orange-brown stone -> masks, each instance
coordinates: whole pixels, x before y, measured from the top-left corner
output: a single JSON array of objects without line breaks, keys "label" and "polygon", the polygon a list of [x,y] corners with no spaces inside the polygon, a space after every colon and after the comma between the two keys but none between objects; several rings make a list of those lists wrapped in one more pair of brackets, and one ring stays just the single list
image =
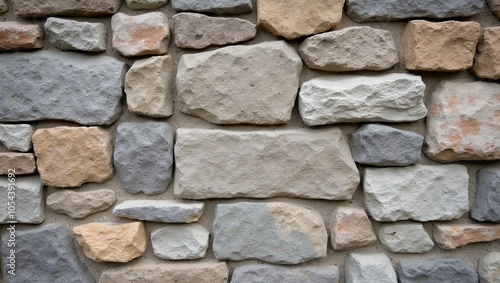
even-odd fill
[{"label": "orange-brown stone", "polygon": [[34,154],[30,153],[20,153],[2,152],[0,155],[0,175],[6,175],[9,173],[9,169],[15,169],[15,174],[17,175],[30,174],[36,172],[36,166],[35,161]]},{"label": "orange-brown stone", "polygon": [[339,207],[332,211],[330,222],[331,224],[331,244],[335,250],[345,250],[365,246],[376,242],[377,238],[375,234],[371,223],[366,213],[363,208]]},{"label": "orange-brown stone", "polygon": [[500,225],[466,224],[434,224],[434,240],[439,247],[449,250],[453,249],[474,243],[494,241],[495,240],[500,239]]},{"label": "orange-brown stone", "polygon": [[477,76],[481,78],[490,79],[500,79],[500,27],[490,27],[488,28],[484,28],[477,48],[477,52],[474,60],[474,64],[471,70]]},{"label": "orange-brown stone", "polygon": [[24,24],[16,22],[0,22],[0,51],[13,51],[23,49],[37,49],[43,47],[43,32],[41,28],[37,25],[29,24]]}]

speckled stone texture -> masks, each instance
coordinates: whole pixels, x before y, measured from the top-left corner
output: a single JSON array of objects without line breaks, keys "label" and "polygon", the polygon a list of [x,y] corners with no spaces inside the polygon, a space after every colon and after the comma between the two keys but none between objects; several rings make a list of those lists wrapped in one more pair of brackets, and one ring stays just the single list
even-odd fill
[{"label": "speckled stone texture", "polygon": [[288,267],[264,264],[250,264],[241,266],[235,268],[232,274],[231,283],[250,283],[273,282],[296,283],[338,283],[340,274],[337,266],[324,265],[316,266],[306,266]]},{"label": "speckled stone texture", "polygon": [[75,16],[102,16],[116,13],[119,9],[121,5],[122,0],[84,0],[80,1],[58,0],[12,0],[15,12],[18,17],[41,17],[54,15]]},{"label": "speckled stone texture", "polygon": [[478,283],[478,276],[468,263],[459,258],[453,257],[449,257],[445,258],[415,259],[401,260],[397,266],[397,272],[399,283],[411,283],[434,282],[474,283]]},{"label": "speckled stone texture", "polygon": [[171,223],[189,223],[198,221],[204,210],[204,202],[197,202],[174,200],[128,200],[116,205],[113,210],[113,215],[133,219],[148,221]]},{"label": "speckled stone texture", "polygon": [[94,23],[77,21],[53,17],[46,19],[44,27],[50,42],[60,50],[71,50],[89,52],[101,52],[106,50],[107,36],[106,26],[101,23]]},{"label": "speckled stone texture", "polygon": [[34,132],[33,126],[26,124],[0,124],[0,142],[9,149],[17,151],[25,152],[29,151],[32,147],[32,136]]},{"label": "speckled stone texture", "polygon": [[403,223],[405,224],[388,224],[381,226],[378,232],[378,238],[382,245],[388,250],[394,253],[422,253],[430,251],[433,247],[434,243],[422,224]]},{"label": "speckled stone texture", "polygon": [[471,70],[477,77],[487,79],[500,79],[500,27],[489,27],[482,29],[482,34],[477,47],[477,51],[474,60],[474,64]]},{"label": "speckled stone texture", "polygon": [[374,282],[381,283],[397,283],[396,274],[388,257],[382,253],[363,254],[359,253],[352,253],[347,255],[345,262],[345,283],[370,283]]},{"label": "speckled stone texture", "polygon": [[41,28],[37,25],[33,24],[27,24],[15,22],[0,22],[0,51],[14,51],[26,49],[38,49],[43,47],[43,32]]},{"label": "speckled stone texture", "polygon": [[253,8],[252,0],[213,0],[209,1],[189,0],[171,0],[171,4],[173,9],[179,11],[188,11],[204,13],[227,14],[243,14],[252,12]]},{"label": "speckled stone texture", "polygon": [[[35,175],[31,176],[17,176],[11,174],[10,176],[4,176],[0,177],[0,197],[3,201],[0,202],[0,224],[6,224],[10,221],[17,221],[18,223],[39,224],[43,222],[45,218],[45,204],[44,199],[45,193],[45,189],[40,180],[39,176]],[[13,179],[13,177],[15,182],[8,182]],[[15,195],[11,194],[15,191]]]},{"label": "speckled stone texture", "polygon": [[82,192],[69,190],[62,190],[54,192],[48,196],[46,202],[49,207],[56,212],[67,215],[72,218],[77,219],[82,219],[88,216],[108,209],[116,202],[116,194],[113,190],[107,189],[102,189],[98,190]]},{"label": "speckled stone texture", "polygon": [[470,217],[478,221],[485,222],[493,222],[500,223],[500,167],[485,167],[477,171],[476,176],[476,189],[474,197],[473,205],[472,205]]},{"label": "speckled stone texture", "polygon": [[481,283],[498,283],[500,280],[499,274],[500,274],[500,252],[490,252],[483,256],[480,260],[478,264],[478,270],[479,278]]},{"label": "speckled stone texture", "polygon": [[0,152],[0,175],[7,175],[10,169],[14,169],[16,171],[16,175],[23,175],[30,174],[36,172],[36,168],[35,157],[33,153],[20,153],[4,152]]}]

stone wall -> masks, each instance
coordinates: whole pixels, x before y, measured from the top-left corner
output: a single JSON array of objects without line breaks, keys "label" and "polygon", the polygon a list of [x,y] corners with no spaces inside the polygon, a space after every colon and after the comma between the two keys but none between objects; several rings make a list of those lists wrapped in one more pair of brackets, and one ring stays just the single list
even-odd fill
[{"label": "stone wall", "polygon": [[464,0],[314,0],[170,0],[0,0],[0,175],[2,282],[356,282],[500,282],[500,202],[500,99],[500,26],[500,1]]}]

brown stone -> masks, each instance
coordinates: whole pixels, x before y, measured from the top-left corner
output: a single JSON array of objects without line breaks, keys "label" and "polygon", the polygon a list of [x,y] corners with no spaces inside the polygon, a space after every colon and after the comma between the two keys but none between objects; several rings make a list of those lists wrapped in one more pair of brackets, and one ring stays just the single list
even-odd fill
[{"label": "brown stone", "polygon": [[58,213],[65,214],[75,219],[82,219],[90,215],[110,208],[116,202],[116,195],[114,191],[109,189],[104,189],[92,191],[78,192],[70,190],[63,190],[57,191],[48,196],[46,203],[51,209]]},{"label": "brown stone", "polygon": [[37,164],[41,177],[43,183],[49,186],[58,187],[77,187],[86,182],[94,182],[101,183],[106,181],[112,177],[114,173],[114,169],[112,165],[112,148],[111,137],[109,133],[100,127],[57,127],[53,128],[40,129],[35,132],[32,139],[35,153],[37,157]]},{"label": "brown stone", "polygon": [[470,244],[474,243],[494,241],[495,240],[500,239],[500,225],[469,224],[434,224],[434,240],[438,246],[443,249],[450,250]]},{"label": "brown stone", "polygon": [[24,49],[35,49],[43,47],[43,32],[41,28],[37,25],[29,24],[24,24],[16,22],[0,22],[0,51],[4,51]]},{"label": "brown stone", "polygon": [[500,0],[487,0],[488,5],[493,14],[499,19],[500,19]]},{"label": "brown stone", "polygon": [[457,21],[431,22],[423,20],[412,20],[405,26],[402,38],[403,39],[405,67],[410,70],[433,71],[440,71],[447,72],[465,70],[472,66],[477,43],[480,35],[480,24],[476,22],[461,22]]},{"label": "brown stone", "polygon": [[28,153],[20,153],[2,152],[0,155],[0,175],[6,175],[9,173],[9,169],[15,169],[15,174],[17,175],[30,174],[36,172],[36,166],[35,161],[34,154]]},{"label": "brown stone", "polygon": [[477,48],[477,52],[474,60],[474,64],[471,70],[477,76],[481,78],[492,79],[500,79],[500,27],[491,27],[487,28],[484,28]]},{"label": "brown stone", "polygon": [[98,262],[127,262],[143,255],[147,246],[147,234],[143,222],[133,222],[128,224],[106,223],[91,223],[74,227],[73,234],[77,242],[83,249],[85,255],[91,259]]},{"label": "brown stone", "polygon": [[331,224],[331,244],[335,250],[345,250],[365,246],[373,243],[377,241],[377,238],[373,229],[372,224],[369,219],[363,208],[339,207],[332,211],[330,222]]},{"label": "brown stone", "polygon": [[32,17],[56,15],[77,16],[93,16],[113,14],[117,12],[121,5],[121,0],[13,0],[11,1],[14,5],[15,12],[18,17]]}]

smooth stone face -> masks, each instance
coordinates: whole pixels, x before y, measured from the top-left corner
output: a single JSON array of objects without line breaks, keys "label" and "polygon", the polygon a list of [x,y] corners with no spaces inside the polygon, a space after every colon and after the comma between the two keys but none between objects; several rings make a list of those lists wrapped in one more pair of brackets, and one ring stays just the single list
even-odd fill
[{"label": "smooth stone face", "polygon": [[434,224],[434,240],[440,248],[448,250],[454,249],[473,243],[488,242],[500,239],[500,225],[467,224]]},{"label": "smooth stone face", "polygon": [[88,216],[108,209],[116,202],[116,194],[113,190],[107,189],[98,190],[81,192],[68,190],[61,190],[53,193],[47,197],[47,205],[53,210],[58,213],[65,214],[74,219],[82,219]]},{"label": "smooth stone face", "polygon": [[0,0],[0,14],[6,13],[8,10],[8,5],[6,1],[7,0]]},{"label": "smooth stone face", "polygon": [[101,52],[106,50],[106,43],[107,34],[105,25],[100,23],[83,22],[52,17],[45,22],[45,30],[51,44],[62,50],[71,50],[93,52]]},{"label": "smooth stone face", "polygon": [[434,243],[424,228],[422,224],[388,224],[381,227],[378,232],[378,238],[385,248],[394,253],[424,253],[431,250],[434,245]]},{"label": "smooth stone face", "polygon": [[386,30],[376,29],[366,26],[345,28],[341,30],[324,33],[306,38],[301,44],[299,48],[299,52],[307,67],[311,69],[340,72],[349,71],[368,70],[379,71],[388,69],[395,65],[399,60],[393,37],[390,32]]},{"label": "smooth stone face", "polygon": [[317,199],[342,200],[351,198],[359,182],[359,173],[353,161],[346,141],[339,128],[321,130],[304,129],[296,130],[242,132],[221,130],[178,129],[175,150],[176,176],[174,187],[174,194],[179,197],[193,199],[251,197],[252,198],[268,198],[278,196],[286,196]]},{"label": "smooth stone face", "polygon": [[301,117],[307,125],[312,126],[346,122],[396,122],[415,121],[425,117],[427,112],[423,101],[425,86],[420,76],[393,73],[392,74],[368,76],[328,76],[314,78],[302,84],[299,95],[299,109]]},{"label": "smooth stone face", "polygon": [[346,250],[365,246],[376,242],[377,238],[373,230],[372,224],[370,221],[363,208],[343,207],[337,207],[331,214],[330,222],[331,226],[331,243],[335,251],[336,250]]},{"label": "smooth stone face", "polygon": [[114,156],[114,161],[116,169],[125,190],[129,193],[136,194],[140,192],[150,195],[158,194],[166,191],[167,187],[171,180],[172,175],[173,157],[173,132],[167,123],[159,122],[148,122],[142,123],[130,122],[120,123],[117,129]]},{"label": "smooth stone face", "polygon": [[299,78],[302,68],[302,61],[294,49],[283,41],[273,41],[245,46],[232,46],[221,48],[211,51],[193,54],[186,54],[182,56],[178,65],[177,76],[177,90],[179,97],[178,106],[181,112],[199,117],[216,124],[238,124],[242,123],[257,124],[284,124],[290,120],[293,106],[296,98],[299,84]]},{"label": "smooth stone face", "polygon": [[151,10],[159,8],[165,6],[168,2],[168,0],[126,0],[127,5],[129,9],[136,10],[140,10],[144,9]]},{"label": "smooth stone face", "polygon": [[208,247],[209,233],[204,227],[198,224],[168,224],[156,229],[151,232],[151,240],[154,252],[154,254],[158,257],[169,260],[174,260],[197,259],[205,257],[206,252]]},{"label": "smooth stone face", "polygon": [[15,10],[16,15],[23,18],[28,17],[42,17],[58,15],[71,16],[97,16],[113,14],[117,12],[121,5],[121,0],[91,0],[79,1],[57,0],[12,0]]},{"label": "smooth stone face", "polygon": [[[11,175],[4,177],[0,177],[0,199],[2,200],[0,203],[0,224],[6,224],[10,221],[17,221],[17,223],[39,224],[43,222],[45,218],[44,187],[40,180],[39,176],[18,177],[16,173],[15,176]],[[15,199],[13,199],[15,203],[15,213],[8,213],[13,211],[11,207],[9,211],[9,204],[12,200],[12,194],[8,192],[15,192]],[[9,182],[8,178],[15,178],[15,182]]]},{"label": "smooth stone face", "polygon": [[70,121],[85,125],[108,125],[114,122],[119,116],[122,110],[120,102],[122,96],[123,80],[126,64],[114,58],[106,56],[91,56],[74,53],[47,51],[41,51],[34,53],[1,54],[0,58],[3,66],[0,70],[0,122],[9,122],[32,121],[53,119]]},{"label": "smooth stone face", "polygon": [[474,60],[474,64],[471,70],[476,76],[480,78],[491,79],[500,79],[500,27],[490,27],[482,29],[482,34],[479,41],[476,54]]},{"label": "smooth stone face", "polygon": [[483,256],[479,261],[478,266],[478,270],[479,278],[481,283],[499,283],[500,265],[500,252],[490,252]]},{"label": "smooth stone face", "polygon": [[33,25],[15,22],[10,22],[0,22],[0,51],[16,51],[20,49],[38,49],[43,47],[43,32],[41,28],[37,25]]},{"label": "smooth stone face", "polygon": [[418,259],[416,260],[401,260],[398,265],[397,268],[398,279],[400,283],[440,282],[469,283],[478,283],[478,274],[472,269],[468,263],[459,258],[450,257],[448,258]]},{"label": "smooth stone face", "polygon": [[288,267],[264,264],[250,264],[237,267],[233,270],[231,283],[250,283],[273,282],[300,283],[338,283],[339,279],[339,268],[336,266],[323,265],[319,266],[306,266]]},{"label": "smooth stone face", "polygon": [[346,257],[345,264],[345,283],[370,283],[374,282],[381,283],[397,283],[397,279],[396,274],[388,257],[382,253],[366,254],[352,253]]},{"label": "smooth stone face", "polygon": [[486,0],[491,11],[496,17],[500,19],[500,0]]},{"label": "smooth stone face", "polygon": [[26,124],[0,124],[0,142],[6,147],[11,150],[26,152],[30,150],[32,146],[32,136],[34,132],[33,126]]},{"label": "smooth stone face", "polygon": [[264,202],[258,203],[241,202],[232,204],[220,204],[216,206],[215,218],[213,226],[213,251],[216,258],[223,260],[236,260],[255,259],[278,264],[297,264],[310,260],[325,257],[327,248],[327,234],[323,218],[317,211],[291,204],[276,202]]},{"label": "smooth stone face", "polygon": [[128,200],[130,201],[125,201],[117,205],[113,210],[113,215],[134,219],[146,221],[150,221],[170,223],[189,223],[198,221],[204,210],[204,202],[177,201],[173,200]]},{"label": "smooth stone face", "polygon": [[227,14],[241,14],[248,13],[252,12],[253,8],[252,1],[250,0],[213,0],[209,1],[189,0],[172,0],[171,3],[173,9],[179,11],[190,11],[204,13]]},{"label": "smooth stone face", "polygon": [[500,223],[500,167],[486,167],[477,171],[476,176],[476,188],[473,205],[472,205],[470,217],[478,221],[485,222],[493,222]]},{"label": "smooth stone face", "polygon": [[34,173],[36,171],[36,167],[34,154],[30,153],[22,153],[0,152],[0,175],[8,175],[10,169],[15,169],[16,175],[21,175]]},{"label": "smooth stone face", "polygon": [[407,167],[393,168],[366,168],[363,181],[364,202],[369,213],[376,221],[387,221],[410,220],[423,221],[448,220],[460,218],[469,208],[468,193],[468,181],[469,177],[465,166],[459,165],[443,165],[437,166],[416,165]]}]

